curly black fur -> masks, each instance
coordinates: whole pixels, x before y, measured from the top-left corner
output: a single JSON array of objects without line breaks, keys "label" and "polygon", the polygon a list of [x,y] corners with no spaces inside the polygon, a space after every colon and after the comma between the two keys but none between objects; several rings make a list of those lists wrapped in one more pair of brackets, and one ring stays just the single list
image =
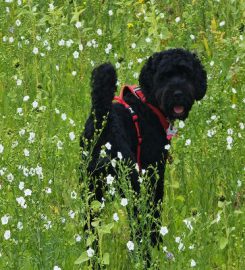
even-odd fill
[{"label": "curly black fur", "polygon": [[[206,73],[200,61],[195,54],[183,49],[172,49],[153,54],[142,68],[139,78],[139,84],[148,102],[159,108],[166,117],[171,121],[178,119],[184,120],[187,116],[194,102],[203,98],[206,92],[207,84]],[[116,83],[117,79],[115,69],[109,62],[96,68],[92,74],[92,107],[91,114],[86,123],[85,131],[82,137],[92,140],[95,133],[95,129],[101,127],[103,119],[107,116],[107,122],[93,151],[93,158],[89,166],[89,171],[95,175],[103,174],[103,169],[95,169],[101,165],[107,163],[108,159],[99,157],[101,146],[109,142],[112,146],[110,153],[111,158],[117,157],[117,152],[121,152],[123,157],[129,160],[133,163],[137,163],[137,138],[134,124],[130,114],[124,106],[120,104],[112,102],[116,88]],[[157,182],[156,192],[153,199],[155,204],[162,200],[164,183],[163,177],[167,154],[164,146],[170,142],[166,139],[166,134],[158,119],[151,109],[130,93],[125,94],[125,101],[131,106],[138,116],[143,141],[141,148],[141,156],[142,168],[147,168],[151,165],[156,166],[160,178]],[[140,187],[137,175],[135,175],[131,177],[134,190],[139,193]],[[97,199],[101,199],[102,195],[101,186],[95,190]],[[159,217],[159,212],[156,211],[155,217]],[[110,173],[113,173],[112,167]]]}]

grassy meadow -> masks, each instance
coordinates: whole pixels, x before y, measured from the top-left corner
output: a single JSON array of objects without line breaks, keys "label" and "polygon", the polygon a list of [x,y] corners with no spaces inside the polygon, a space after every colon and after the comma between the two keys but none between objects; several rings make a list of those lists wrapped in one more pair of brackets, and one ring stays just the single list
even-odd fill
[{"label": "grassy meadow", "polygon": [[[92,269],[92,263],[95,269],[144,269],[144,251],[150,244],[149,231],[144,223],[147,209],[152,207],[151,194],[147,188],[147,172],[141,177],[142,193],[137,200],[128,185],[127,174],[130,169],[119,157],[115,162],[119,173],[112,182],[103,202],[92,201],[92,211],[97,212],[97,218],[85,232],[84,226],[89,217],[89,202],[94,195],[88,192],[89,178],[85,171],[91,149],[79,149],[79,138],[90,110],[90,75],[93,68],[103,62],[110,61],[115,65],[119,77],[118,90],[124,83],[137,84],[139,72],[146,58],[154,52],[176,47],[182,47],[197,52],[208,73],[208,90],[205,98],[194,105],[189,117],[185,122],[175,122],[180,131],[178,137],[173,139],[170,151],[174,162],[167,164],[165,175],[165,193],[162,208],[162,218],[158,222],[160,240],[158,247],[150,249],[153,257],[150,269],[245,270],[245,84],[245,38],[244,34],[245,2],[241,0],[90,0],[83,1],[69,0],[40,1],[34,0],[2,0],[0,4],[0,269],[29,270],[36,269],[51,270]],[[136,224],[132,215],[127,216],[126,207],[130,214],[135,203],[141,206],[141,224]],[[134,236],[134,228],[142,225],[144,231],[141,242]],[[124,188],[125,199],[117,191],[117,184]],[[79,184],[81,174],[85,180]],[[94,247],[95,238],[99,246]]]}]

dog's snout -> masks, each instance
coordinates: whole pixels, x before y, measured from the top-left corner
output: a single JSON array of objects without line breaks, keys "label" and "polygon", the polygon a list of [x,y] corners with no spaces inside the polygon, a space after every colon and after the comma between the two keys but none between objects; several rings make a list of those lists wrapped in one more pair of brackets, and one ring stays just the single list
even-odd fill
[{"label": "dog's snout", "polygon": [[174,97],[181,97],[183,95],[182,91],[178,90],[177,89],[174,93]]}]

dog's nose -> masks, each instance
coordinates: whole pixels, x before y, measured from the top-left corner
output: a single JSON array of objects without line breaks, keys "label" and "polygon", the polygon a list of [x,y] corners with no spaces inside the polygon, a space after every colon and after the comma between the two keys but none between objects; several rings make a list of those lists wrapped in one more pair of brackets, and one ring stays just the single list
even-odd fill
[{"label": "dog's nose", "polygon": [[174,97],[177,97],[175,98],[180,97],[183,95],[182,91],[178,90],[177,89],[174,93]]}]

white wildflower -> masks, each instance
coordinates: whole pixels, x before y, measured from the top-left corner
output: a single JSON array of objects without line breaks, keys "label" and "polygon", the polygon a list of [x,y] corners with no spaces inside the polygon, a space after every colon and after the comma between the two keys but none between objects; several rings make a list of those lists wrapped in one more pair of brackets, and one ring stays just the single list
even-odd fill
[{"label": "white wildflower", "polygon": [[151,38],[148,37],[145,39],[146,43],[150,43],[152,41]]},{"label": "white wildflower", "polygon": [[184,219],[183,222],[184,222],[188,229],[192,231],[193,229],[193,227],[190,220],[188,219]]},{"label": "white wildflower", "polygon": [[66,41],[66,46],[68,47],[72,47],[70,46],[74,43],[73,40],[70,39]]},{"label": "white wildflower", "polygon": [[112,177],[111,174],[110,174],[106,177],[106,181],[108,185],[111,185],[113,183],[114,179],[113,175]]},{"label": "white wildflower", "polygon": [[226,139],[228,144],[232,144],[233,140],[234,139],[230,136],[228,136],[227,139]]},{"label": "white wildflower", "polygon": [[71,219],[74,219],[75,215],[75,212],[72,210],[70,210],[68,214]]},{"label": "white wildflower", "polygon": [[0,154],[2,154],[4,150],[4,147],[1,143],[0,145]]},{"label": "white wildflower", "polygon": [[191,263],[191,267],[195,267],[196,265],[195,259],[194,261],[192,258]]},{"label": "white wildflower", "polygon": [[108,141],[105,145],[105,146],[107,150],[111,150],[111,145]]},{"label": "white wildflower", "polygon": [[131,48],[135,49],[136,47],[136,43],[132,43],[131,46]]},{"label": "white wildflower", "polygon": [[58,43],[59,46],[64,46],[65,44],[65,40],[61,39]]},{"label": "white wildflower", "polygon": [[30,97],[27,95],[23,97],[23,101],[25,102],[29,100]]},{"label": "white wildflower", "polygon": [[127,247],[129,251],[133,251],[134,249],[134,243],[132,241],[128,241],[127,243]]},{"label": "white wildflower", "polygon": [[175,20],[176,23],[179,23],[181,19],[179,18],[181,17],[177,17]]},{"label": "white wildflower", "polygon": [[82,24],[79,20],[78,23],[77,21],[75,25],[77,29],[81,28],[82,26]]},{"label": "white wildflower", "polygon": [[21,207],[23,208],[27,208],[27,205],[26,205],[24,197],[20,196],[22,197],[17,197],[16,200]]},{"label": "white wildflower", "polygon": [[27,196],[31,196],[32,192],[30,189],[26,189],[25,191],[24,189],[24,195]]},{"label": "white wildflower", "polygon": [[21,86],[22,84],[22,80],[21,79],[17,79],[16,82],[17,86]]},{"label": "white wildflower", "polygon": [[10,230],[6,230],[4,234],[4,238],[5,240],[9,240],[11,236],[11,234]]},{"label": "white wildflower", "polygon": [[183,251],[185,248],[184,244],[181,242],[180,241],[178,248],[179,251]]},{"label": "white wildflower", "polygon": [[176,243],[180,243],[181,242],[181,238],[180,237],[176,237],[175,240]]},{"label": "white wildflower", "polygon": [[191,139],[187,139],[185,143],[185,146],[189,146],[191,143]]},{"label": "white wildflower", "polygon": [[116,165],[116,160],[114,159],[111,160],[111,164],[115,169]]},{"label": "white wildflower", "polygon": [[69,135],[70,140],[73,141],[75,138],[76,137],[74,132],[70,132]]},{"label": "white wildflower", "polygon": [[219,211],[216,217],[216,223],[220,223],[218,222],[221,220],[221,216]]},{"label": "white wildflower", "polygon": [[191,33],[190,38],[193,40],[195,40],[195,36],[192,34]]},{"label": "white wildflower", "polygon": [[17,224],[17,229],[22,230],[23,228],[23,223],[19,221]]},{"label": "white wildflower", "polygon": [[163,237],[164,236],[168,233],[168,229],[165,225],[164,227],[161,227],[160,229],[160,233]]},{"label": "white wildflower", "polygon": [[115,187],[110,187],[109,192],[110,195],[114,196],[116,191]]},{"label": "white wildflower", "polygon": [[164,146],[165,151],[166,150],[169,150],[170,148],[170,144],[168,144]]},{"label": "white wildflower", "polygon": [[219,24],[220,27],[223,27],[225,25],[225,21],[221,21]]},{"label": "white wildflower", "polygon": [[67,118],[67,115],[64,113],[61,114],[61,118],[64,122]]},{"label": "white wildflower", "polygon": [[142,184],[143,183],[143,179],[144,178],[140,177],[138,178],[138,182]]},{"label": "white wildflower", "polygon": [[5,214],[1,219],[2,226],[3,225],[7,225],[9,221],[10,216],[7,214]]},{"label": "white wildflower", "polygon": [[245,126],[244,123],[240,122],[242,123],[239,123],[239,126],[241,130],[244,130]]},{"label": "white wildflower", "polygon": [[55,9],[53,8],[55,8],[53,3],[50,3],[49,5],[49,9],[47,10],[52,11]]},{"label": "white wildflower", "polygon": [[79,50],[82,51],[83,51],[83,45],[81,44],[79,44]]},{"label": "white wildflower", "polygon": [[119,217],[117,213],[114,213],[113,216],[113,220],[117,222],[119,221]]},{"label": "white wildflower", "polygon": [[179,123],[179,128],[184,128],[185,126],[185,125],[184,121],[180,120]]},{"label": "white wildflower", "polygon": [[34,108],[37,108],[38,106],[38,102],[36,101],[35,100],[32,104],[33,109]]},{"label": "white wildflower", "polygon": [[37,55],[39,51],[40,50],[36,47],[34,47],[32,53],[33,51],[33,54]]},{"label": "white wildflower", "polygon": [[22,180],[19,184],[19,189],[22,190],[24,189],[24,186],[25,184]]},{"label": "white wildflower", "polygon": [[127,206],[128,203],[128,199],[126,198],[122,198],[121,201],[121,205],[123,206]]},{"label": "white wildflower", "polygon": [[7,176],[7,178],[8,182],[12,183],[14,179],[14,177],[12,173],[9,173]]},{"label": "white wildflower", "polygon": [[29,143],[33,143],[35,140],[35,136],[36,136],[34,132],[30,132],[29,134],[29,138],[28,139]]},{"label": "white wildflower", "polygon": [[79,57],[79,52],[77,51],[76,50],[73,54],[74,59],[78,59]]},{"label": "white wildflower", "polygon": [[94,251],[91,247],[87,250],[87,254],[89,258],[93,257],[95,252]]},{"label": "white wildflower", "polygon": [[59,150],[63,149],[63,142],[59,140],[57,143],[57,147]]},{"label": "white wildflower", "polygon": [[227,131],[228,135],[232,135],[233,133],[233,129],[229,128]]},{"label": "white wildflower", "polygon": [[81,236],[77,234],[76,236],[75,234],[75,241],[77,242],[81,242],[82,238]]},{"label": "white wildflower", "polygon": [[74,191],[71,192],[71,197],[72,199],[76,199],[77,197],[77,193]]},{"label": "white wildflower", "polygon": [[102,34],[102,30],[100,29],[99,30],[98,28],[97,33],[100,37]]},{"label": "white wildflower", "polygon": [[52,193],[52,189],[50,187],[46,187],[45,191],[47,194],[51,194]]}]

